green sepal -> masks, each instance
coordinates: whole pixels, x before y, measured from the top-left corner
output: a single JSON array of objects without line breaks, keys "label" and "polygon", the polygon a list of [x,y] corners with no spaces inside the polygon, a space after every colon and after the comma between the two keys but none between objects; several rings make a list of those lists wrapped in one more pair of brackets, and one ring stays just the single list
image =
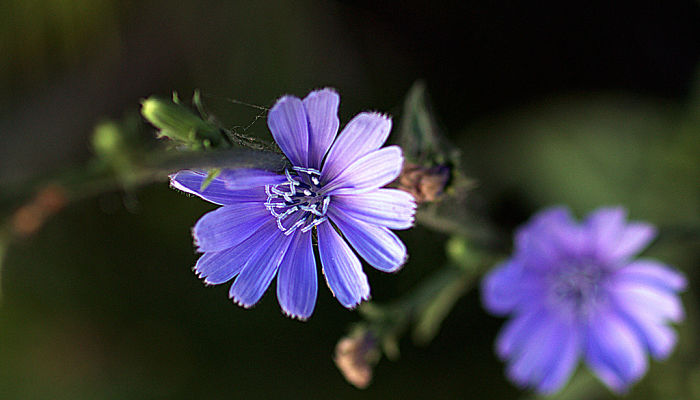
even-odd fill
[{"label": "green sepal", "polygon": [[204,191],[214,179],[219,176],[222,171],[220,168],[213,168],[215,169],[210,169],[206,178],[201,185],[200,190],[200,191]]}]

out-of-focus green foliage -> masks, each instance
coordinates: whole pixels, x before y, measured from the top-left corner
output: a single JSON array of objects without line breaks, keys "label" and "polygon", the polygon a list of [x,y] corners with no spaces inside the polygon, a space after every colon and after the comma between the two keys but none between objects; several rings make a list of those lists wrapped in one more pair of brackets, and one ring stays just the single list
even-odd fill
[{"label": "out-of-focus green foliage", "polygon": [[553,203],[570,205],[579,215],[604,204],[621,204],[628,208],[632,217],[663,224],[697,225],[700,221],[700,191],[697,184],[700,180],[697,156],[700,152],[700,125],[689,126],[690,118],[698,110],[686,110],[677,106],[622,96],[602,95],[581,97],[562,97],[526,107],[512,114],[485,121],[469,128],[471,141],[463,143],[470,167],[477,170],[488,188],[497,192],[518,190],[530,202],[539,206]]},{"label": "out-of-focus green foliage", "polygon": [[115,48],[119,47],[118,28],[118,3],[112,0],[5,0],[0,5],[0,70],[0,87],[6,88],[19,84],[32,85],[32,81],[39,80],[53,73],[58,69],[78,65],[85,56],[98,54],[107,45]]}]

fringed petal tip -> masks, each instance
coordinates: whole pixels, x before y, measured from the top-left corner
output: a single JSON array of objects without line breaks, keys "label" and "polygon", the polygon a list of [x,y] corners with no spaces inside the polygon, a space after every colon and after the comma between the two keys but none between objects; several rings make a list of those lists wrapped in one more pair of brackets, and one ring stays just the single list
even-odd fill
[{"label": "fringed petal tip", "polygon": [[321,183],[324,185],[332,180],[345,169],[357,160],[378,149],[384,144],[391,130],[392,125],[391,119],[378,113],[359,113],[347,123],[329,150],[321,171]]},{"label": "fringed petal tip", "polygon": [[308,99],[316,97],[322,95],[330,95],[337,96],[339,99],[339,95],[335,88],[327,86],[325,87],[321,87],[313,90],[303,99]]},{"label": "fringed petal tip", "polygon": [[306,315],[306,316],[288,312],[282,308],[280,308],[282,312],[282,314],[289,318],[297,320],[301,322],[307,322],[310,317],[310,315]]},{"label": "fringed petal tip", "polygon": [[257,303],[251,303],[253,304],[246,303],[242,300],[235,297],[232,297],[229,293],[229,297],[233,302],[233,303],[245,309],[249,309],[256,305]]},{"label": "fringed petal tip", "polygon": [[193,227],[190,229],[190,233],[192,237],[193,245],[195,247],[195,251],[198,253],[205,253],[205,252],[200,246],[200,245],[199,241],[195,232],[195,227]]},{"label": "fringed petal tip", "polygon": [[278,98],[273,106],[270,110],[271,110],[276,106],[281,103],[287,102],[288,101],[301,100],[300,98],[292,94],[284,94]]},{"label": "fringed petal tip", "polygon": [[393,118],[391,114],[384,112],[383,112],[376,110],[366,110],[361,112],[361,114],[362,114],[375,118],[382,120],[391,122]]},{"label": "fringed petal tip", "polygon": [[[360,300],[353,304],[348,304],[348,305],[340,303],[345,308],[352,311],[356,309],[364,302],[370,301],[372,296],[368,295],[360,298]],[[333,292],[335,298],[337,299],[337,298]]]},{"label": "fringed petal tip", "polygon": [[406,254],[402,261],[393,269],[389,270],[380,270],[380,271],[391,274],[396,274],[402,270],[407,263],[409,259],[409,258],[408,254]]},{"label": "fringed petal tip", "polygon": [[340,298],[338,296],[329,283],[326,281],[328,287],[331,293],[336,300],[345,308],[349,310],[355,310],[358,306],[364,302],[371,300],[371,294],[369,293],[366,294],[353,301],[345,302]]},{"label": "fringed petal tip", "polygon": [[409,258],[408,254],[406,253],[401,261],[396,264],[393,268],[387,269],[385,269],[373,268],[384,273],[391,274],[396,274],[400,272],[405,266],[408,262]]},{"label": "fringed petal tip", "polygon": [[179,174],[175,173],[177,174],[171,174],[168,176],[169,180],[169,184],[170,188],[187,195],[193,195],[192,191],[184,186],[179,182],[178,183],[177,176]]}]

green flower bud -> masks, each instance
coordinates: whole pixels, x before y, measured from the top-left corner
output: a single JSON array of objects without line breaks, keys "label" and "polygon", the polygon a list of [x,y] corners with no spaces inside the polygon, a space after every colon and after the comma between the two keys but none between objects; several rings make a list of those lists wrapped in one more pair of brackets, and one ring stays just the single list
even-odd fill
[{"label": "green flower bud", "polygon": [[156,97],[152,96],[142,102],[142,107],[141,112],[146,120],[159,129],[159,136],[165,136],[182,144],[193,149],[199,149],[219,146],[225,144],[224,137],[218,127],[211,123],[203,120],[184,106]]}]

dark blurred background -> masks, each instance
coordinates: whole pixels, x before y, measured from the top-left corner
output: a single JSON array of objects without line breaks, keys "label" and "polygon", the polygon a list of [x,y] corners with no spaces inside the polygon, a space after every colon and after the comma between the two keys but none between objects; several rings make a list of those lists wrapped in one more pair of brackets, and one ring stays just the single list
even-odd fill
[{"label": "dark blurred background", "polygon": [[[500,2],[238,1],[5,0],[0,8],[0,188],[13,187],[64,168],[79,166],[91,157],[90,138],[96,123],[137,113],[141,99],[153,94],[168,96],[175,90],[186,100],[199,87],[206,107],[226,126],[248,126],[259,111],[226,99],[267,106],[285,92],[300,96],[317,87],[333,86],[341,93],[341,125],[359,111],[374,109],[399,115],[404,96],[415,80],[424,78],[446,134],[461,148],[467,173],[480,183],[474,194],[484,200],[484,212],[506,231],[525,220],[536,209],[551,204],[569,204],[579,216],[603,204],[627,205],[633,218],[655,222],[668,234],[647,252],[679,267],[697,283],[698,243],[687,238],[699,225],[700,86],[696,82],[700,45],[700,7],[697,1]],[[359,316],[342,308],[322,286],[312,320],[302,323],[283,317],[271,292],[252,310],[243,310],[227,300],[227,285],[206,289],[190,270],[196,259],[188,229],[212,205],[172,192],[165,183],[133,190],[108,193],[73,204],[50,220],[42,230],[8,248],[2,272],[2,308],[0,312],[0,399],[307,398],[516,398],[520,394],[503,377],[502,366],[492,353],[492,341],[502,321],[484,315],[475,291],[459,301],[434,342],[421,348],[404,339],[399,362],[381,361],[371,388],[361,392],[347,384],[332,363],[333,344]],[[648,377],[632,391],[630,398],[692,398],[700,395],[700,369],[695,348],[697,300],[692,290],[684,298],[690,319],[681,332],[681,349],[667,364],[653,363]],[[443,262],[444,235],[420,228],[402,234],[412,258],[399,275],[389,276],[367,269],[375,300],[387,300],[404,293]],[[269,138],[263,119],[251,126],[250,133]]]}]

